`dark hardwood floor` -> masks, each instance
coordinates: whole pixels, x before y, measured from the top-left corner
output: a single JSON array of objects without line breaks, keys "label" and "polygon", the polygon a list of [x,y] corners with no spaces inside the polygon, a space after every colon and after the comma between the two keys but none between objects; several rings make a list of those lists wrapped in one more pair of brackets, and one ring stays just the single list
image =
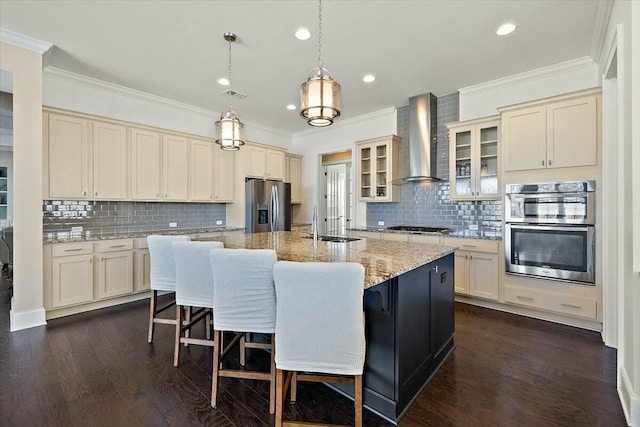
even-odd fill
[{"label": "dark hardwood floor", "polygon": [[[222,379],[218,409],[210,408],[211,349],[193,346],[183,350],[180,368],[172,368],[173,329],[159,324],[153,346],[146,343],[148,305],[145,301],[50,321],[47,326],[10,333],[7,283],[0,285],[0,426],[199,426],[262,426],[275,424],[268,412],[268,384],[259,381]],[[591,332],[457,303],[455,337],[457,348],[400,422],[402,426],[624,426],[625,422],[616,391],[616,351],[603,346],[599,334]],[[351,423],[353,419],[351,402],[322,385],[301,384],[297,405],[287,405],[287,415],[311,421]],[[250,349],[247,364],[267,369],[268,354]],[[385,426],[389,424],[365,410],[365,426]]]}]

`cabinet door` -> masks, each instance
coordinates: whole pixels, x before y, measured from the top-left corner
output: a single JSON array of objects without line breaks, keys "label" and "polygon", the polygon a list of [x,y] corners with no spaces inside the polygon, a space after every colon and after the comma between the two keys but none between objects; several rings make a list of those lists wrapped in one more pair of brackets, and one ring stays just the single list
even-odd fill
[{"label": "cabinet door", "polygon": [[213,200],[214,170],[214,154],[215,144],[209,141],[190,140],[190,168],[189,200],[196,201],[209,201]]},{"label": "cabinet door", "polygon": [[244,148],[245,150],[245,175],[255,177],[266,177],[266,149],[262,147],[254,146],[246,144]]},{"label": "cabinet door", "polygon": [[375,174],[375,164],[372,159],[374,149],[372,145],[364,145],[358,147],[357,154],[359,168],[358,169],[358,193],[360,201],[369,201],[373,200],[374,192],[372,188],[372,174]]},{"label": "cabinet door", "polygon": [[229,151],[218,149],[216,149],[214,155],[214,200],[218,202],[233,202],[235,193],[235,151]]},{"label": "cabinet door", "polygon": [[131,185],[132,199],[137,200],[159,200],[161,191],[161,146],[160,135],[156,133],[137,129],[131,129],[131,159],[132,165],[131,178],[132,180]]},{"label": "cabinet door", "polygon": [[382,201],[387,200],[391,197],[388,184],[390,180],[389,178],[391,174],[391,148],[390,144],[378,144],[373,147],[373,154],[375,157],[375,174],[371,175],[375,183],[374,195],[377,201]]},{"label": "cabinet door", "polygon": [[48,158],[49,170],[49,197],[57,199],[67,198],[78,199],[85,199],[89,197],[91,192],[90,173],[90,155],[89,122],[83,119],[50,113],[49,118]]},{"label": "cabinet door", "polygon": [[73,256],[56,257],[52,258],[52,276],[50,293],[51,309],[93,301],[93,285],[94,281],[93,266],[93,255],[78,255]]},{"label": "cabinet door", "polygon": [[454,261],[455,291],[457,293],[465,294],[469,294],[469,252],[465,251],[455,251]]},{"label": "cabinet door", "polygon": [[144,291],[150,289],[150,254],[148,249],[137,249],[134,254],[135,268],[135,279],[134,283],[135,287],[135,291]]},{"label": "cabinet door", "polygon": [[130,293],[133,291],[133,251],[123,251],[117,252],[102,253],[98,254],[99,260],[97,283],[97,298],[103,298],[110,297]]},{"label": "cabinet door", "polygon": [[475,137],[475,126],[472,125],[455,129],[451,131],[450,140],[450,196],[452,200],[459,200],[472,199],[475,188],[472,172],[472,162],[474,147],[472,143]]},{"label": "cabinet door", "polygon": [[166,200],[187,201],[188,197],[188,181],[189,177],[188,168],[189,163],[188,150],[188,143],[187,139],[181,137],[165,135],[163,138],[163,185],[164,189],[163,198]]},{"label": "cabinet door", "polygon": [[469,252],[469,291],[470,295],[494,300],[498,300],[498,260],[497,255],[475,252]]},{"label": "cabinet door", "polygon": [[483,199],[495,197],[499,198],[500,193],[499,184],[499,164],[498,160],[499,146],[499,121],[494,121],[476,125],[475,130],[475,139],[473,171],[475,185],[475,189],[472,193],[476,199]]},{"label": "cabinet door", "polygon": [[506,113],[502,115],[503,130],[502,135],[505,160],[504,158],[505,171],[511,171],[546,168],[546,113],[545,106],[534,107]]},{"label": "cabinet door", "polygon": [[302,203],[301,176],[301,159],[297,157],[289,157],[287,158],[289,165],[289,171],[288,180],[291,184],[291,202],[294,204],[298,204]]},{"label": "cabinet door", "polygon": [[547,167],[566,167],[595,165],[597,160],[597,146],[596,142],[597,134],[596,125],[597,121],[596,96],[549,104],[547,108]]},{"label": "cabinet door", "polygon": [[284,152],[276,150],[266,150],[267,172],[267,176],[271,179],[284,181],[285,177],[285,156]]},{"label": "cabinet door", "polygon": [[127,131],[125,127],[101,122],[93,122],[93,170],[94,192],[93,197],[101,199],[127,199]]}]

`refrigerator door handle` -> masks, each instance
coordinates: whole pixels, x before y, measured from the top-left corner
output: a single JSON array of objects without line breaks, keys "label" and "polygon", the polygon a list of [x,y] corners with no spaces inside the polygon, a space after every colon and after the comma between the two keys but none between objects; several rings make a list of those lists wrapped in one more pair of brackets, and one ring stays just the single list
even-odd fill
[{"label": "refrigerator door handle", "polygon": [[274,225],[275,207],[275,187],[271,187],[270,202],[270,211],[269,213],[270,215],[269,219],[270,229],[273,233],[274,229]]},{"label": "refrigerator door handle", "polygon": [[274,222],[274,231],[277,231],[279,222],[280,211],[279,210],[279,198],[278,187],[274,185],[273,187],[274,191],[274,197],[275,195],[274,202],[275,208],[274,213],[275,211]]}]

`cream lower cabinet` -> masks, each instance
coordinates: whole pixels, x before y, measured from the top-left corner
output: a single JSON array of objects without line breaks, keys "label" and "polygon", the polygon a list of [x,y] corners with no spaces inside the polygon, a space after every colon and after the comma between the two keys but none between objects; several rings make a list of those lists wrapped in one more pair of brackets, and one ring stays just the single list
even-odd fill
[{"label": "cream lower cabinet", "polygon": [[134,287],[135,291],[145,291],[151,289],[150,282],[150,254],[146,240],[146,238],[141,238],[136,240],[136,249],[134,252]]},{"label": "cream lower cabinet", "polygon": [[45,308],[54,309],[89,302],[94,299],[94,289],[93,285],[94,267],[92,244],[85,242],[81,243],[74,243],[45,246],[45,296]]},{"label": "cream lower cabinet", "polygon": [[117,296],[133,292],[133,240],[129,239],[115,240],[103,241],[96,243],[94,248],[98,253],[94,255],[94,262],[97,266],[95,280],[97,298],[105,298]]},{"label": "cream lower cabinet", "polygon": [[499,298],[498,260],[499,246],[498,242],[492,241],[469,239],[444,238],[444,244],[448,246],[454,246],[460,248],[454,252],[455,268],[455,292],[458,293],[497,301]]}]

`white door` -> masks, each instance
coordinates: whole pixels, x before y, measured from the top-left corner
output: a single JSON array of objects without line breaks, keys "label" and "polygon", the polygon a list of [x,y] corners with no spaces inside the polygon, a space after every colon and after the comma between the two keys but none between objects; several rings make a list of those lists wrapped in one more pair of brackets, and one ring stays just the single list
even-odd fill
[{"label": "white door", "polygon": [[325,223],[324,233],[330,235],[345,235],[348,227],[350,207],[351,203],[350,167],[350,163],[339,163],[341,164],[327,165],[324,167],[325,183],[325,188],[324,225]]}]

